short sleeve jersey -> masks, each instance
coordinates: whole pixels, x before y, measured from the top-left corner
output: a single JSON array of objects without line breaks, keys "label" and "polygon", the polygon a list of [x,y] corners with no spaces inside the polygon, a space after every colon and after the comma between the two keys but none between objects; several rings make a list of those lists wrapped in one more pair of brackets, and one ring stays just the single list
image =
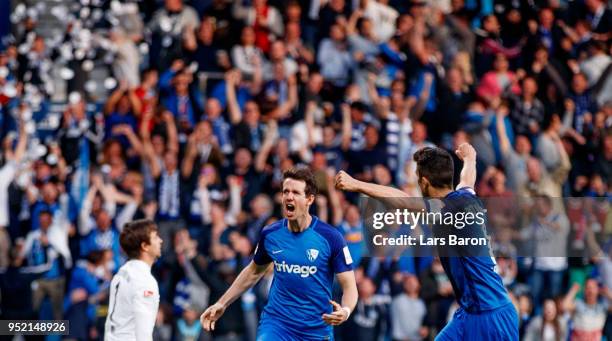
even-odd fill
[{"label": "short sleeve jersey", "polygon": [[313,216],[310,226],[302,232],[296,233],[289,231],[286,218],[263,228],[254,256],[254,262],[259,265],[274,263],[274,278],[270,290],[269,299],[262,316],[263,319],[272,319],[305,338],[323,338],[331,334],[332,328],[324,323],[322,315],[333,311],[329,301],[332,297],[332,285],[335,274],[352,270],[352,259],[346,243],[338,230]]}]

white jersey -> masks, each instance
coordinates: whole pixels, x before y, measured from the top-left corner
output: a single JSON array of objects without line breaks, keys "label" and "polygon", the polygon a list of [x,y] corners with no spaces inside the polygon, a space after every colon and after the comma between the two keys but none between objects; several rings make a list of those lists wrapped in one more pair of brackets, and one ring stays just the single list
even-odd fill
[{"label": "white jersey", "polygon": [[159,304],[159,291],[157,282],[152,275],[150,266],[141,260],[130,260],[122,266],[111,281],[109,309],[105,325],[105,341],[144,341],[151,340]]}]

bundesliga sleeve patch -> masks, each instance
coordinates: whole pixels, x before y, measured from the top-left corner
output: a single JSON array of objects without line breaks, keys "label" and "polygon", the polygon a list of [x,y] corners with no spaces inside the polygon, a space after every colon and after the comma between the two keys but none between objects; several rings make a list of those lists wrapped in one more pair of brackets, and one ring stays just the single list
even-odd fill
[{"label": "bundesliga sleeve patch", "polygon": [[349,251],[348,246],[344,246],[343,248],[343,252],[345,260],[345,263],[348,265],[352,264],[353,262],[352,258]]},{"label": "bundesliga sleeve patch", "polygon": [[144,293],[144,297],[152,297],[154,295],[153,291],[149,290],[145,290]]}]

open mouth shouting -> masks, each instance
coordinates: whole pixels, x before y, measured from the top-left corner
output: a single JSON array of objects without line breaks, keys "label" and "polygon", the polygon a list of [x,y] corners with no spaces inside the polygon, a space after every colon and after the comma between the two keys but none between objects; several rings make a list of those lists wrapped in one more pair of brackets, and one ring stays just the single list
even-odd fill
[{"label": "open mouth shouting", "polygon": [[293,217],[296,209],[295,204],[291,203],[286,203],[285,206],[285,211],[288,218]]}]

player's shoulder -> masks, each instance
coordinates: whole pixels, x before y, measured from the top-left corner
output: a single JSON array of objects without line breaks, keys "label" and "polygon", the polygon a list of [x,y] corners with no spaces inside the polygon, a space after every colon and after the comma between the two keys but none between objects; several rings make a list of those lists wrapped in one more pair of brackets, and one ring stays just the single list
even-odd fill
[{"label": "player's shoulder", "polygon": [[[457,189],[448,193],[438,204],[439,210],[452,210],[459,209],[472,204],[479,201],[473,188],[466,186],[458,188]],[[430,203],[431,207],[435,206]]]},{"label": "player's shoulder", "polygon": [[343,244],[344,237],[343,236],[339,229],[323,221],[322,221],[315,217],[316,221],[313,227],[313,231],[317,233],[324,239],[325,239],[332,248],[340,246]]},{"label": "player's shoulder", "polygon": [[470,202],[478,198],[474,189],[470,187],[464,186],[466,187],[461,187],[449,193],[443,200],[446,205],[448,205],[453,202],[454,204]]},{"label": "player's shoulder", "polygon": [[124,265],[120,267],[118,273],[127,274],[134,278],[138,278],[141,276],[148,279],[148,278],[153,277],[151,273],[151,268],[144,262],[140,260],[132,259],[127,261]]},{"label": "player's shoulder", "polygon": [[127,262],[120,268],[119,273],[123,273],[123,274],[127,279],[133,289],[137,291],[142,289],[151,290],[157,291],[158,286],[157,281],[151,272],[150,269],[144,262],[136,260],[131,260]]},{"label": "player's shoulder", "polygon": [[473,188],[468,186],[463,186],[465,187],[458,188],[454,191],[449,194],[449,197],[476,197],[476,193],[474,189]]},{"label": "player's shoulder", "polygon": [[262,238],[272,233],[281,229],[284,225],[285,218],[274,222],[263,227],[261,231],[261,236]]},{"label": "player's shoulder", "polygon": [[276,231],[280,229],[284,226],[285,219],[281,219],[267,225],[262,228],[262,233],[266,233],[267,234]]}]

